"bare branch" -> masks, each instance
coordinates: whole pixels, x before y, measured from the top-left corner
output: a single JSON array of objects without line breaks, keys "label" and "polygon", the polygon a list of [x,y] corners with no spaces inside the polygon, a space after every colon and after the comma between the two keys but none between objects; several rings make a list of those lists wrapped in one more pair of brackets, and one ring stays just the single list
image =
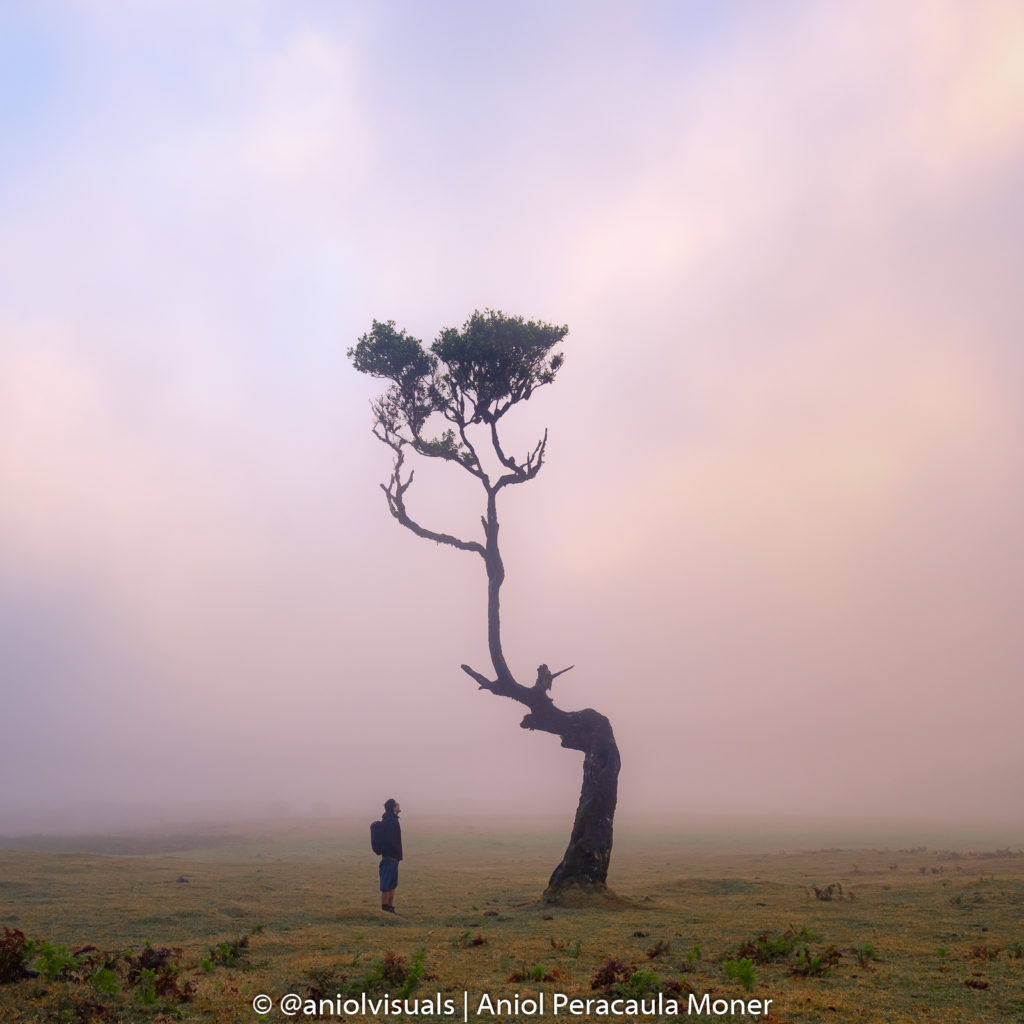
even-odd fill
[{"label": "bare branch", "polygon": [[[539,472],[542,466],[547,440],[547,429],[544,435],[532,452],[528,455],[524,466],[516,464],[514,459],[510,458],[506,461],[502,454],[498,455],[505,464],[513,468],[513,473],[503,475],[494,486],[495,493],[506,485],[522,483],[533,479]],[[497,436],[492,423],[493,442],[497,448]]]},{"label": "bare branch", "polygon": [[506,479],[506,483],[520,482],[532,479],[538,471],[543,460],[543,454],[546,448],[547,438],[547,430],[545,429],[544,435],[533,450],[528,454],[524,463],[517,463],[514,457],[506,455],[501,445],[496,422],[492,420],[490,424],[492,446],[499,460],[504,466],[512,471],[512,478]]},{"label": "bare branch", "polygon": [[396,450],[397,454],[391,479],[388,484],[380,484],[381,488],[385,493],[391,514],[402,525],[418,536],[454,547],[461,550],[472,551],[486,559],[486,553],[483,545],[475,541],[465,541],[452,535],[438,532],[425,528],[410,517],[407,512],[403,496],[414,479],[414,471],[410,471],[408,478],[403,482],[401,478],[401,469],[404,459],[404,454],[400,445]]},{"label": "bare branch", "polygon": [[532,469],[535,461],[538,469],[543,461],[543,457],[546,449],[548,434],[546,427],[543,437],[538,443],[534,450],[527,458],[527,470]]},{"label": "bare branch", "polygon": [[458,424],[460,434],[463,444],[468,451],[476,468],[464,461],[461,463],[466,469],[481,480],[486,488],[490,488],[490,480],[488,474],[484,471],[476,450],[466,434],[465,423],[461,421]]},{"label": "bare branch", "polygon": [[476,671],[466,664],[462,664],[461,667],[464,672],[472,677],[479,684],[479,688],[495,692],[495,688],[498,684],[497,681],[488,680],[486,677]]},{"label": "bare branch", "polygon": [[523,472],[517,464],[514,458],[505,455],[500,443],[496,422],[492,420],[490,426],[491,439],[493,448],[500,462],[517,474]]},{"label": "bare branch", "polygon": [[398,453],[403,445],[412,443],[412,439],[403,435],[401,431],[398,417],[393,414],[393,409],[387,405],[384,396],[370,403],[376,419],[371,430],[375,437]]},{"label": "bare branch", "polygon": [[[515,681],[507,670],[508,678],[503,682],[500,678],[496,680],[491,680],[464,663],[461,667],[463,671],[478,683],[480,689],[486,690],[496,695],[505,697],[523,704],[535,711],[539,710],[542,704],[550,705],[550,701],[546,700],[531,687],[525,687]],[[558,709],[553,709],[559,714],[566,714]]]},{"label": "bare branch", "polygon": [[552,673],[546,664],[542,664],[538,667],[537,674],[537,678],[534,684],[534,689],[548,695],[554,679],[568,671],[574,666]]}]

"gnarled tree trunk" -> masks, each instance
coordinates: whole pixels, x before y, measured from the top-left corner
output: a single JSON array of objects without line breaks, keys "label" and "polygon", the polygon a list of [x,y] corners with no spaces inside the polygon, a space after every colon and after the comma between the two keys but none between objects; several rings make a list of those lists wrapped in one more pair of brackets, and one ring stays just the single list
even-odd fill
[{"label": "gnarled tree trunk", "polygon": [[[574,717],[578,716],[581,722],[575,731],[581,733],[586,742],[581,793],[571,836],[562,861],[551,875],[546,892],[550,896],[574,885],[600,889],[605,887],[613,840],[613,821],[617,798],[617,782],[620,765],[620,758],[610,723],[606,717],[589,708],[581,712],[569,713]],[[563,746],[575,745],[567,743],[563,736]]]},{"label": "gnarled tree trunk", "polygon": [[605,716],[592,709],[568,712],[556,707],[545,691],[538,686],[525,687],[511,680],[511,685],[488,679],[468,666],[462,664],[462,669],[477,681],[481,688],[524,704],[531,709],[520,722],[522,728],[545,731],[560,736],[563,747],[584,751],[583,780],[572,832],[563,859],[551,875],[545,894],[549,899],[572,887],[600,891],[605,889],[613,838],[613,822],[617,799],[617,784],[620,767],[620,756],[610,723]]},{"label": "gnarled tree trunk", "polygon": [[556,707],[549,694],[553,676],[545,666],[540,666],[536,683],[527,688],[515,680],[504,659],[500,634],[500,589],[505,575],[497,543],[498,525],[493,493],[488,503],[488,516],[483,519],[486,541],[484,557],[488,579],[488,638],[490,655],[498,678],[491,681],[465,664],[461,666],[482,688],[517,701],[530,709],[520,723],[522,728],[545,731],[561,737],[561,746],[584,752],[583,778],[579,802],[570,839],[562,860],[550,877],[545,896],[552,899],[571,887],[600,892],[605,889],[612,847],[620,757],[610,722],[605,716],[592,709],[568,712]]}]

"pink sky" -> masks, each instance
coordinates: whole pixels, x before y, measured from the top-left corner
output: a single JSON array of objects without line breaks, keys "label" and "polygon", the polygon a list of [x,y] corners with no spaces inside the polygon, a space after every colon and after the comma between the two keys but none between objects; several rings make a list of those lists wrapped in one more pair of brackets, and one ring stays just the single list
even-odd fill
[{"label": "pink sky", "polygon": [[[353,373],[343,354],[376,316],[428,340],[484,306],[570,325],[564,373],[522,410],[517,445],[550,430],[549,463],[504,509],[506,649],[514,670],[530,679],[539,663],[577,666],[554,687],[563,707],[594,706],[612,719],[623,755],[622,815],[818,815],[1022,823],[1024,376],[1019,269],[1024,261],[1024,13],[1018,3],[646,4],[637,9],[524,6],[514,13],[476,6],[152,3],[130,15],[101,3],[68,5],[63,19],[15,4],[1,14],[11,108],[1,115],[8,154],[0,178],[0,600],[0,810],[8,817],[78,802],[236,803],[375,812],[384,792],[419,810],[571,811],[579,784],[577,759],[550,737],[520,732],[517,707],[476,691],[457,666],[486,667],[482,568],[475,559],[416,540],[389,519],[380,489],[389,453],[370,436],[372,382]],[[480,510],[463,482],[423,471],[409,500],[433,527],[472,533]]]}]

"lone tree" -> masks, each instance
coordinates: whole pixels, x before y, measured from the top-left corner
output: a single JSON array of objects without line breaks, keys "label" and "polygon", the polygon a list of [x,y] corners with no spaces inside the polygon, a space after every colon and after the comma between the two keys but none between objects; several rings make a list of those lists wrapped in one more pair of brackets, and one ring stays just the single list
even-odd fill
[{"label": "lone tree", "polygon": [[[487,640],[495,678],[490,678],[464,664],[460,667],[486,691],[518,702],[528,708],[520,727],[559,735],[563,747],[584,752],[583,780],[574,825],[564,857],[550,878],[545,896],[554,899],[569,888],[604,891],[611,850],[620,758],[609,719],[592,709],[566,712],[555,705],[550,694],[553,678],[569,669],[551,672],[545,663],[539,666],[536,680],[530,687],[517,682],[503,655],[500,619],[500,591],[506,574],[499,548],[498,494],[505,488],[535,479],[544,462],[548,432],[519,460],[504,451],[499,435],[500,420],[518,403],[528,400],[536,389],[553,382],[564,358],[555,349],[569,329],[488,310],[474,312],[461,329],[444,328],[429,349],[390,322],[373,321],[372,329],[347,353],[357,370],[391,382],[384,393],[372,402],[375,435],[395,453],[390,479],[382,485],[391,515],[418,536],[481,556],[487,575]],[[446,461],[479,480],[487,502],[481,521],[484,539],[464,539],[425,527],[410,516],[405,502],[415,471],[403,468],[408,454]],[[433,423],[443,427],[435,437]]]}]

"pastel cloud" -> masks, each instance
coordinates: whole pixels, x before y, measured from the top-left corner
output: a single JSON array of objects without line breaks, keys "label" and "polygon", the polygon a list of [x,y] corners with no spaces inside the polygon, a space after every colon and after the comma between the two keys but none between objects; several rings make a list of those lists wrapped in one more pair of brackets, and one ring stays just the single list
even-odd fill
[{"label": "pastel cloud", "polygon": [[[19,83],[41,106],[39,132],[20,126],[25,161],[2,172],[0,413],[0,553],[7,603],[38,628],[9,661],[88,716],[75,665],[110,717],[103,745],[40,728],[9,739],[8,751],[74,752],[129,797],[124,765],[144,760],[148,722],[190,739],[180,771],[199,786],[221,762],[266,744],[254,781],[230,780],[225,797],[360,799],[334,785],[372,762],[383,694],[400,741],[394,783],[415,778],[420,800],[504,801],[516,811],[539,786],[559,808],[576,785],[562,752],[518,736],[514,712],[464,686],[457,664],[484,658],[478,566],[399,532],[376,492],[388,455],[368,434],[368,385],[349,371],[342,353],[376,315],[427,337],[486,304],[569,323],[568,363],[557,386],[531,400],[515,443],[551,427],[551,460],[531,495],[507,507],[508,644],[517,665],[579,663],[559,684],[566,704],[594,704],[613,716],[627,760],[623,806],[661,807],[652,779],[693,776],[722,752],[708,723],[725,723],[736,743],[716,783],[680,800],[680,814],[715,808],[746,779],[738,810],[802,811],[825,796],[827,774],[785,793],[750,769],[794,746],[866,781],[850,808],[940,815],[978,785],[977,813],[1004,817],[1010,777],[1022,767],[1012,726],[1020,706],[1016,629],[1024,556],[1015,539],[1022,509],[1017,199],[1024,155],[1024,15],[1016,3],[981,3],[659,11],[625,25],[610,12],[586,22],[532,8],[515,18],[454,6],[446,23],[368,6],[342,13],[152,4],[152,23],[83,7],[60,43],[74,59],[48,83]],[[475,529],[473,496],[422,473],[416,500],[432,521]],[[987,755],[937,796],[928,779],[965,735]],[[519,42],[503,60],[479,44],[500,31]],[[64,659],[46,675],[48,634]],[[170,45],[146,64],[161,32]],[[878,737],[865,769],[865,737]]]}]

